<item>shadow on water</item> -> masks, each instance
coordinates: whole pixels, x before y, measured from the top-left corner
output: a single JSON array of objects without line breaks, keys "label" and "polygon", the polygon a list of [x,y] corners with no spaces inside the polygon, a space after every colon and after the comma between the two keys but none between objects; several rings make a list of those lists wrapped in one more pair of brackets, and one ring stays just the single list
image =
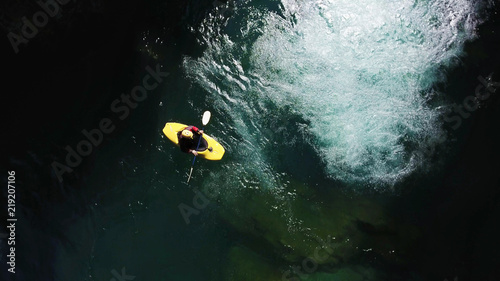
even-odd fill
[{"label": "shadow on water", "polygon": [[[499,188],[500,180],[494,164],[500,156],[498,141],[499,98],[497,90],[471,110],[465,110],[466,115],[461,115],[460,122],[443,122],[448,132],[446,147],[435,151],[435,156],[445,160],[436,170],[413,175],[405,185],[400,187],[398,200],[392,203],[394,213],[406,220],[413,220],[423,232],[418,244],[419,250],[409,263],[412,269],[419,272],[429,280],[455,280],[496,280],[500,274],[497,269],[500,262],[500,257],[496,251],[500,246],[497,239],[498,227],[492,222],[499,216]],[[493,74],[491,80],[492,84],[500,80],[500,58],[493,46],[498,45],[500,40],[496,32],[499,26],[498,6],[490,12],[489,20],[478,28],[479,39],[465,45],[466,56],[460,59],[458,66],[448,73],[447,82],[438,89],[450,97],[450,104],[455,104],[463,107],[467,98],[476,96],[478,87],[483,93],[487,89],[478,78]]]},{"label": "shadow on water", "polygon": [[[162,101],[173,116],[175,108],[186,102],[182,92],[186,90],[173,81],[183,78],[178,68],[184,54],[193,54],[194,39],[185,29],[187,21],[202,17],[212,6],[209,2],[200,7],[194,2],[125,1],[95,2],[91,4],[80,2],[72,2],[61,8],[59,16],[52,18],[28,43],[19,45],[19,53],[15,55],[8,40],[2,40],[4,65],[8,70],[3,79],[10,82],[12,92],[5,99],[7,119],[3,119],[4,131],[9,132],[9,138],[2,138],[2,155],[9,156],[2,168],[16,171],[17,197],[17,267],[16,280],[109,280],[113,277],[112,270],[120,271],[129,261],[139,259],[147,263],[152,261],[145,257],[149,249],[151,253],[163,247],[157,245],[140,243],[137,233],[156,223],[162,225],[153,235],[158,235],[151,241],[186,241],[175,250],[181,257],[185,246],[202,239],[183,240],[183,231],[167,231],[168,220],[177,222],[177,228],[185,227],[177,208],[181,196],[191,197],[182,191],[173,197],[162,188],[183,189],[168,182],[181,182],[180,171],[161,176],[173,161],[163,151],[167,143],[162,139],[160,126],[166,119],[160,120],[158,105]],[[141,83],[147,66],[154,68],[158,63],[172,76],[166,79],[169,85],[160,85],[123,121],[110,108],[113,102]],[[56,161],[67,165],[68,146],[75,150],[78,143],[86,138],[81,131],[99,128],[101,120],[110,117],[116,127],[111,134],[104,134],[102,142],[72,170],[64,174],[62,183],[58,179],[51,165]],[[10,32],[21,33],[22,16],[28,18],[42,8],[31,2],[23,1],[7,1],[2,4],[2,26],[4,37]],[[161,38],[165,42],[147,49],[145,40],[155,41],[152,36]],[[168,273],[149,272],[150,280],[162,280]],[[144,219],[143,214],[149,208],[157,211],[158,217]],[[13,277],[2,262],[2,281]],[[154,163],[155,169],[148,169],[150,161]],[[6,221],[6,212],[2,212],[2,222]],[[2,257],[6,249],[2,238]],[[6,202],[6,193],[2,192],[2,201]],[[122,243],[114,249],[113,242]],[[165,205],[169,207],[171,212],[165,212]],[[111,235],[105,231],[111,227]],[[151,224],[143,224],[142,219]]]}]

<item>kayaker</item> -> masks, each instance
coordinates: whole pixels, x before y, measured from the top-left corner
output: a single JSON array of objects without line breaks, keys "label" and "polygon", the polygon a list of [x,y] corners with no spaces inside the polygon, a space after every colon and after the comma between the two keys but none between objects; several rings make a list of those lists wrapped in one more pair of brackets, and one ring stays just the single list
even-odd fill
[{"label": "kayaker", "polygon": [[199,139],[203,134],[203,130],[201,130],[194,126],[188,126],[178,133],[179,144],[181,151],[185,152],[186,153],[191,153],[197,157],[198,153],[196,149],[198,145]]}]

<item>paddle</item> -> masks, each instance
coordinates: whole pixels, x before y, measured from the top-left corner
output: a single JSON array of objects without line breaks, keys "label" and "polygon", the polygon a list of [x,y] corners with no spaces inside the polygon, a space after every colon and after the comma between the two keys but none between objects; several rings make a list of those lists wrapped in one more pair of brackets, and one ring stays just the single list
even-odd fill
[{"label": "paddle", "polygon": [[[210,111],[205,111],[202,118],[202,122],[203,126],[207,125],[210,119],[211,115]],[[187,182],[188,184],[193,170],[193,169],[196,157],[196,154],[193,159],[192,164]],[[201,135],[199,138],[199,140],[196,148],[196,152],[197,151],[200,145],[200,144],[202,137]],[[204,129],[205,128],[201,129],[204,130]]]}]

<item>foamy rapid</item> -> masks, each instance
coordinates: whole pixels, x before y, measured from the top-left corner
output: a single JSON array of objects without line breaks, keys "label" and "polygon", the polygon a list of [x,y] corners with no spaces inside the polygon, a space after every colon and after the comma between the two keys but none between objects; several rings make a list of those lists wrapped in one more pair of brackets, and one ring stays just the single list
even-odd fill
[{"label": "foamy rapid", "polygon": [[276,131],[276,123],[268,119],[276,117],[276,111],[299,115],[306,121],[300,129],[307,133],[300,136],[313,147],[323,161],[326,173],[337,180],[358,185],[391,186],[421,167],[429,164],[421,150],[438,143],[443,133],[439,109],[428,104],[429,94],[434,84],[442,79],[442,69],[450,66],[451,59],[461,55],[464,42],[474,38],[475,22],[473,4],[467,0],[438,1],[341,0],[301,1],[284,0],[276,4],[279,9],[259,6],[258,1],[248,1],[234,9],[229,19],[214,12],[197,31],[201,36],[201,40],[207,47],[201,58],[185,58],[183,67],[190,78],[206,90],[220,114],[227,115],[233,122],[223,134],[229,150],[242,155],[228,164],[242,184],[275,185],[279,182],[279,174],[269,156],[269,149],[279,141],[268,134],[271,125]]}]

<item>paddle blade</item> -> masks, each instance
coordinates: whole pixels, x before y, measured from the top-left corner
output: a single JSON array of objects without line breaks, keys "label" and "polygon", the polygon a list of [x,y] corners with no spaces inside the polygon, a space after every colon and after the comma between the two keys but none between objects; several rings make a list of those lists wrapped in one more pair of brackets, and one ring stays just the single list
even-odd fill
[{"label": "paddle blade", "polygon": [[211,117],[211,115],[210,111],[205,111],[202,118],[202,124],[204,125],[208,124],[209,121]]}]

